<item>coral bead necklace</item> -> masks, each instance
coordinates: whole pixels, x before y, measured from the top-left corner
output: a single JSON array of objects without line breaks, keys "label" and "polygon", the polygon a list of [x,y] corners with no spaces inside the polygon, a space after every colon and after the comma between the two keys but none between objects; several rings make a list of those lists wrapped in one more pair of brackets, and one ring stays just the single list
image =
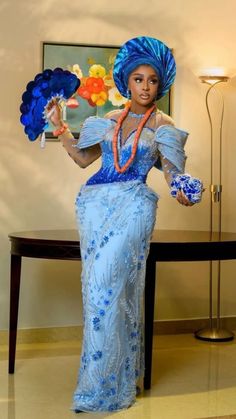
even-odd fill
[{"label": "coral bead necklace", "polygon": [[131,155],[127,162],[121,167],[120,166],[118,160],[118,138],[120,129],[124,120],[127,116],[130,110],[130,104],[126,106],[124,110],[121,114],[117,122],[117,124],[115,128],[114,133],[112,144],[112,148],[114,157],[114,163],[116,171],[120,173],[124,173],[126,171],[133,161],[137,152],[138,142],[143,128],[150,116],[153,112],[156,107],[156,105],[154,105],[148,109],[142,118],[138,125],[133,144]]}]

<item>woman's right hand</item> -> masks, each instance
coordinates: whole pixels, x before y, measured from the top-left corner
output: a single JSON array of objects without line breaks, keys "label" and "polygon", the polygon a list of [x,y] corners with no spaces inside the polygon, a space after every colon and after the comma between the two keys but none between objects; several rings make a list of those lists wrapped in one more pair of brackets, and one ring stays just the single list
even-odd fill
[{"label": "woman's right hand", "polygon": [[61,127],[63,125],[62,112],[62,111],[61,107],[58,102],[57,99],[52,99],[48,104],[46,108],[47,116],[49,121],[57,128]]}]

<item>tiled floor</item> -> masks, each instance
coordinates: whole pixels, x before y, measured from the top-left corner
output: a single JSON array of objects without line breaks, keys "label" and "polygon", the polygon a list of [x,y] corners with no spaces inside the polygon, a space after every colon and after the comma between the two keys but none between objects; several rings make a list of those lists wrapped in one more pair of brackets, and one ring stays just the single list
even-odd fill
[{"label": "tiled floor", "polygon": [[0,346],[0,419],[76,419],[80,417],[87,419],[116,417],[120,419],[196,419],[214,417],[236,418],[236,340],[228,343],[219,343],[215,344],[199,341],[190,335],[173,335],[171,336],[156,336],[154,345],[152,389],[139,396],[135,405],[128,410],[114,413],[93,414],[87,413],[74,414],[70,409],[72,395],[75,385],[79,360],[80,344],[76,342],[61,342],[46,344],[39,344],[17,345],[17,351],[16,370],[14,375],[9,376],[7,372],[7,347]]}]

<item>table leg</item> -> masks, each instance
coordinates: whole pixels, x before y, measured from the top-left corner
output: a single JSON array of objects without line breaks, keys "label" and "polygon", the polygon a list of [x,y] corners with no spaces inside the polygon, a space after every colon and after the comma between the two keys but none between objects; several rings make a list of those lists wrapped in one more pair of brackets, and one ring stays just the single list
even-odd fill
[{"label": "table leg", "polygon": [[15,255],[11,255],[11,273],[10,296],[10,316],[9,339],[9,374],[14,374],[15,362],[16,345],[17,331],[18,315],[19,297],[20,287],[21,265],[21,256]]},{"label": "table leg", "polygon": [[153,335],[154,306],[155,298],[155,285],[156,265],[156,261],[149,255],[147,262],[146,268],[145,291],[145,366],[144,385],[144,389],[151,389],[151,379],[152,357]]}]

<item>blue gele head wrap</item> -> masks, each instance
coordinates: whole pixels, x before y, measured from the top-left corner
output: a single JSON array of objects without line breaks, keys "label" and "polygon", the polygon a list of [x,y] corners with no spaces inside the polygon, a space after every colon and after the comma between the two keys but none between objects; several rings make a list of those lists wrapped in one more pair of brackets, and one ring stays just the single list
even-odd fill
[{"label": "blue gele head wrap", "polygon": [[140,36],[141,37],[134,38],[126,42],[120,49],[117,54],[114,65],[113,76],[116,86],[123,97],[128,97],[128,80],[131,72],[141,65],[150,65],[156,72],[159,79],[159,85],[158,89],[157,100],[164,96],[169,90],[174,81],[176,73],[176,64],[171,50],[162,42],[152,37]]},{"label": "blue gele head wrap", "polygon": [[71,97],[80,85],[80,81],[76,76],[76,75],[66,70],[59,68],[53,70],[47,69],[35,76],[34,80],[29,82],[26,87],[26,91],[22,94],[22,103],[20,107],[21,116],[19,121],[25,126],[24,130],[30,141],[33,141],[47,128],[48,124],[45,111],[47,105],[52,98],[64,99],[65,100]]}]

